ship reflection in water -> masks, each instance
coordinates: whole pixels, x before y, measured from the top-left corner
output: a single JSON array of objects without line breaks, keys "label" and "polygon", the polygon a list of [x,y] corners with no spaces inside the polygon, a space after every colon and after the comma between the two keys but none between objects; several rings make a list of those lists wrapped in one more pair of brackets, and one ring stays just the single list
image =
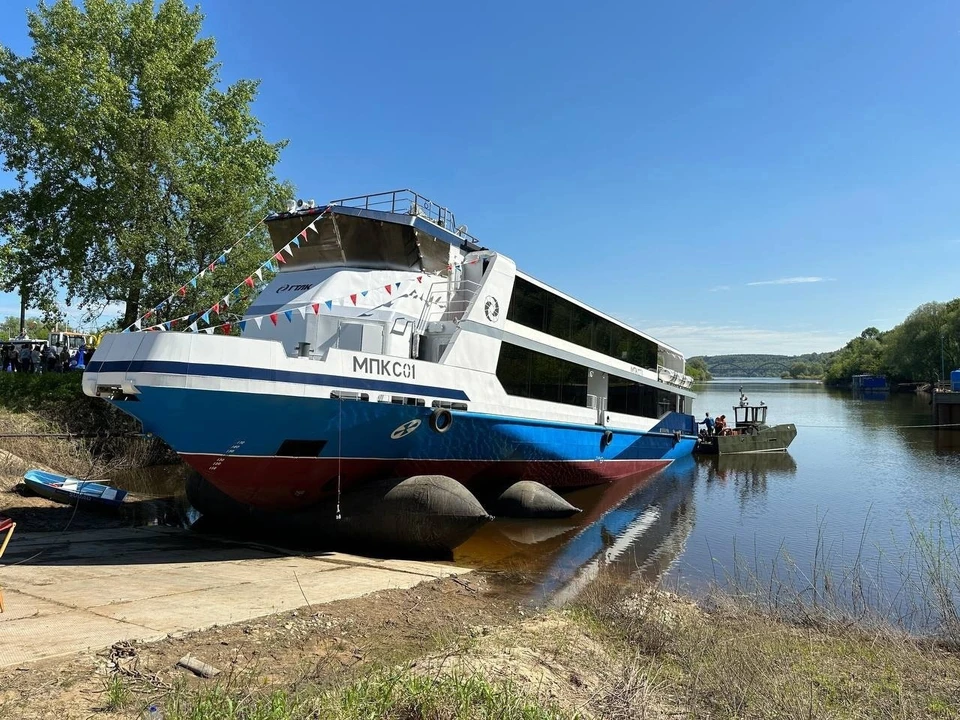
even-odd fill
[{"label": "ship reflection in water", "polygon": [[569,519],[541,521],[497,520],[482,529],[455,551],[455,562],[489,570],[502,570],[534,584],[533,601],[563,604],[571,602],[599,578],[629,584],[658,578],[681,553],[694,521],[693,489],[698,470],[695,459],[688,457],[651,476],[623,480],[608,485],[584,489],[564,496],[573,504],[583,508],[583,512]]},{"label": "ship reflection in water", "polygon": [[766,453],[710,456],[697,456],[696,460],[700,476],[707,484],[732,485],[738,492],[742,503],[756,495],[766,494],[768,477],[780,478],[795,475],[797,470],[796,460],[787,452]]}]

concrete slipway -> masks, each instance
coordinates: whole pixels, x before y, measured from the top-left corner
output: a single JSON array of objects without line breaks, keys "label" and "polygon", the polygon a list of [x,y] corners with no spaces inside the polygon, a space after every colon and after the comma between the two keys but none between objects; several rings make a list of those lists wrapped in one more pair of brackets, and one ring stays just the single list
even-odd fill
[{"label": "concrete slipway", "polygon": [[427,580],[465,573],[469,570],[441,564],[396,560],[376,560],[337,553],[295,555],[265,546],[216,539],[175,528],[145,527],[86,531],[15,534],[0,564],[0,580],[7,612],[0,614],[0,667],[107,647],[121,640],[156,640],[170,635],[242,621],[304,606],[357,597],[384,589],[407,589]]}]

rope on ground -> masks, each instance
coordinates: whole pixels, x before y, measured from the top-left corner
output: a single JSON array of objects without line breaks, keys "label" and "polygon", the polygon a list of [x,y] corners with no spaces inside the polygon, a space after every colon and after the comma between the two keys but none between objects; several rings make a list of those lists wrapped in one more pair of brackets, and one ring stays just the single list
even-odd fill
[{"label": "rope on ground", "polygon": [[65,439],[93,439],[123,437],[143,437],[145,434],[131,431],[114,433],[109,432],[87,433],[32,433],[10,434],[0,434],[0,439],[46,438]]}]

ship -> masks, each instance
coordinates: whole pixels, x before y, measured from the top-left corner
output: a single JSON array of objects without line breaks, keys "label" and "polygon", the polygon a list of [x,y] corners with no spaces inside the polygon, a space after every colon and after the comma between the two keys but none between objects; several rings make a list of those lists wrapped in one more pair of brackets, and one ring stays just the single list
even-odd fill
[{"label": "ship", "polygon": [[264,220],[274,249],[272,278],[247,278],[258,292],[243,314],[213,330],[170,331],[169,322],[104,335],[83,376],[84,393],[105,399],[140,422],[144,432],[163,438],[205,481],[240,504],[272,511],[300,510],[384,478],[447,476],[476,494],[512,481],[534,481],[560,491],[653,472],[691,454],[696,441],[692,385],[682,352],[522,272],[508,256],[485,247],[446,208],[409,189],[335,200],[325,205],[299,201]]},{"label": "ship", "polygon": [[720,434],[709,434],[703,431],[694,449],[697,454],[722,455],[785,452],[797,435],[796,425],[792,423],[770,425],[766,423],[768,406],[762,402],[758,405],[751,404],[741,388],[739,404],[733,407],[735,420],[734,427],[726,429]]}]

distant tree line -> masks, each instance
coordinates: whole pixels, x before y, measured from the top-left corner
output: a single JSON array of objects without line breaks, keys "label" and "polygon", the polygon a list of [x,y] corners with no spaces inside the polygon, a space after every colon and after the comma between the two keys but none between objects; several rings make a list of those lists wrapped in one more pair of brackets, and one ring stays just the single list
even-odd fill
[{"label": "distant tree line", "polygon": [[915,310],[900,324],[884,333],[873,327],[869,327],[839,350],[827,365],[824,380],[826,384],[839,385],[848,384],[854,374],[883,374],[892,382],[919,382],[941,380],[960,364],[960,298],[945,303],[933,302],[922,305]]},{"label": "distant tree line", "polygon": [[[797,378],[821,378],[827,364],[835,353],[811,353],[796,356],[761,354],[735,354],[692,357],[687,362],[687,373],[696,379],[709,379],[714,376],[735,377],[774,377]],[[691,367],[701,369],[708,377],[700,378],[691,371]]]},{"label": "distant tree line", "polygon": [[695,357],[686,361],[686,374],[691,377],[696,381],[704,381],[712,379],[712,375],[709,370],[705,361],[702,357]]}]

